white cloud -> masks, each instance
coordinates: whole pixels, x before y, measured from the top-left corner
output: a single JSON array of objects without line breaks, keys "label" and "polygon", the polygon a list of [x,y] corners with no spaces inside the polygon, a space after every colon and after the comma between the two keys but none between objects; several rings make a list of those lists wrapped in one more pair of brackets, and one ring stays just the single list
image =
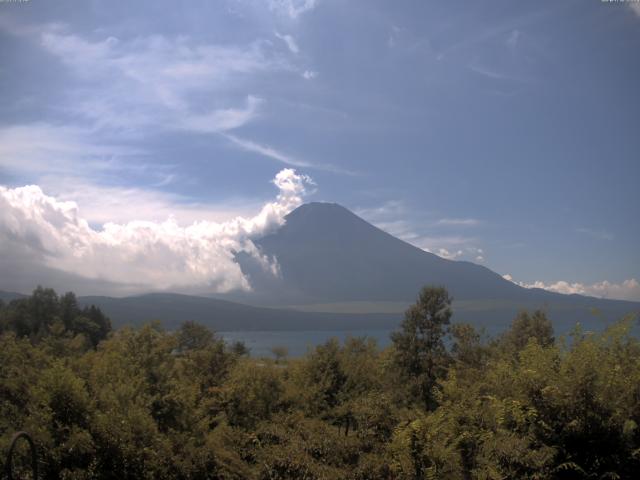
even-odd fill
[{"label": "white cloud", "polygon": [[274,31],[275,36],[284,42],[288,48],[292,53],[297,54],[301,51],[300,50],[295,40],[291,35],[285,34],[281,34],[276,31],[275,33]]},{"label": "white cloud", "polygon": [[630,1],[626,3],[636,15],[640,17],[640,2]]},{"label": "white cloud", "polygon": [[32,171],[56,173],[65,173],[73,170],[77,173],[81,170],[109,170],[120,164],[119,159],[134,156],[143,156],[145,152],[137,148],[118,145],[107,142],[98,142],[94,140],[95,132],[91,128],[68,126],[60,126],[43,123],[34,123],[23,125],[14,125],[0,128],[0,165],[15,171]]},{"label": "white cloud", "polygon": [[107,72],[145,84],[148,89],[162,96],[164,89],[202,88],[228,80],[237,74],[249,74],[285,66],[283,60],[277,57],[270,57],[265,50],[263,42],[254,42],[244,46],[205,44],[197,44],[188,37],[180,36],[172,38],[159,35],[137,38],[125,41],[112,37],[92,42],[80,36],[68,33],[59,28],[51,29],[45,28],[41,35],[41,44],[48,51],[76,70],[79,75],[95,78]]},{"label": "white cloud", "polygon": [[454,260],[462,256],[465,253],[461,250],[454,251],[450,251],[444,248],[439,248],[437,251],[437,255],[443,258],[449,259],[450,260]]},{"label": "white cloud", "polygon": [[301,74],[304,79],[310,80],[316,78],[318,75],[318,73],[314,71],[308,70],[304,70],[302,74]]},{"label": "white cloud", "polygon": [[546,283],[541,281],[537,281],[530,283],[515,281],[511,275],[507,274],[502,277],[522,287],[529,288],[538,288],[565,294],[577,294],[602,298],[640,301],[640,284],[636,279],[632,278],[619,283],[614,283],[607,280],[591,284],[586,284],[578,282],[569,282],[561,280],[551,283]]},{"label": "white cloud", "polygon": [[411,242],[419,237],[410,223],[402,218],[407,215],[407,210],[404,202],[397,200],[389,200],[379,206],[363,208],[357,208],[353,211],[359,216],[371,223],[382,230],[407,242]]},{"label": "white cloud", "polygon": [[308,185],[314,184],[311,179],[290,169],[284,169],[277,174],[273,181],[279,191],[276,200],[265,204],[257,215],[248,218],[240,217],[224,222],[198,221],[183,227],[172,217],[162,222],[137,220],[126,223],[105,223],[100,231],[91,228],[77,203],[47,196],[38,185],[15,188],[0,187],[0,258],[30,258],[32,262],[42,262],[43,266],[90,279],[136,286],[136,290],[206,287],[212,292],[224,292],[236,289],[250,289],[250,285],[234,259],[235,253],[243,251],[260,261],[264,268],[277,274],[277,265],[273,259],[265,258],[251,241],[284,223],[284,216],[302,203]]},{"label": "white cloud", "polygon": [[304,13],[313,9],[318,4],[317,0],[268,0],[269,8],[273,11],[280,15],[286,16],[294,20]]},{"label": "white cloud", "polygon": [[513,51],[516,49],[521,33],[518,29],[513,29],[515,30],[512,30],[508,37],[506,41],[506,43],[510,50]]},{"label": "white cloud", "polygon": [[472,259],[477,263],[481,263],[485,261],[484,253],[483,249],[475,247],[466,247],[462,249],[453,250],[449,250],[445,248],[439,248],[436,250],[425,249],[425,250],[433,253],[434,251],[439,256],[450,260],[454,260],[461,259],[459,260]]},{"label": "white cloud", "polygon": [[257,115],[257,110],[262,100],[251,95],[247,97],[245,108],[239,108],[219,109],[203,114],[193,114],[185,118],[177,126],[187,130],[204,133],[219,133],[237,128],[247,123]]},{"label": "white cloud", "polygon": [[444,235],[442,236],[421,236],[417,241],[421,249],[422,248],[429,248],[433,251],[435,251],[442,247],[449,248],[449,249],[464,246],[476,241],[476,238],[457,235]]},{"label": "white cloud", "polygon": [[388,37],[387,41],[387,45],[391,48],[396,46],[397,42],[399,36],[403,29],[395,25],[392,25]]},{"label": "white cloud", "polygon": [[478,242],[477,238],[458,235],[426,235],[421,232],[420,223],[435,227],[462,226],[473,226],[481,224],[480,220],[472,219],[444,218],[437,221],[419,222],[410,222],[402,218],[409,214],[402,201],[392,200],[377,207],[356,209],[355,213],[381,229],[429,253],[434,253],[443,258],[451,260],[472,260],[478,263],[485,262],[485,253],[482,248],[474,246]]},{"label": "white cloud", "polygon": [[[51,194],[64,196],[72,194],[77,200],[81,200],[86,212],[87,203],[94,203],[99,198],[109,198],[114,201],[129,198],[149,199],[160,194],[154,191],[175,182],[178,178],[174,165],[153,163],[148,152],[139,148],[124,145],[101,136],[92,128],[41,123],[0,127],[0,169],[39,184]],[[121,188],[107,185],[120,182],[122,178],[139,179],[139,188]],[[160,202],[153,200],[148,203],[158,207]],[[136,209],[143,208],[144,202],[136,203]],[[83,198],[76,197],[82,192],[87,192]],[[131,208],[125,208],[123,212],[131,212]]]},{"label": "white cloud", "polygon": [[[73,89],[70,105],[65,107],[68,112],[92,121],[94,130],[101,135],[109,134],[120,139],[130,137],[134,139],[166,130],[187,131],[208,134],[224,134],[243,126],[257,118],[264,100],[253,95],[247,95],[242,105],[236,95],[229,96],[229,92],[236,90],[258,74],[280,71],[300,72],[272,50],[270,41],[256,41],[244,46],[201,44],[183,36],[171,38],[158,35],[121,40],[114,37],[92,40],[67,32],[63,26],[44,27],[39,36],[42,46],[72,69],[85,86]],[[263,155],[291,166],[316,168],[339,173],[352,173],[330,165],[314,165],[265,145],[229,134],[224,136],[242,149]],[[310,3],[299,4],[294,2],[291,6],[283,5],[295,15],[314,5]],[[293,37],[276,33],[285,42],[291,51],[300,51]],[[315,76],[315,72],[305,71],[300,74],[309,79]],[[44,150],[39,157],[45,159],[49,158]],[[77,152],[88,151],[81,148],[73,148]]]},{"label": "white cloud", "polygon": [[613,240],[614,236],[612,233],[602,230],[593,229],[589,228],[577,228],[576,231],[596,239],[603,240]]},{"label": "white cloud", "polygon": [[256,153],[278,161],[285,164],[298,167],[311,167],[312,165],[304,160],[300,160],[289,155],[281,152],[275,149],[270,146],[261,144],[229,134],[225,134],[224,136],[236,145],[245,150]]},{"label": "white cloud", "polygon": [[291,166],[307,168],[312,168],[318,170],[322,170],[345,175],[357,175],[357,173],[352,171],[346,170],[330,164],[316,163],[311,163],[280,151],[268,145],[262,144],[227,133],[221,134],[234,144],[244,150],[262,155],[266,157]]},{"label": "white cloud", "polygon": [[437,225],[448,226],[462,226],[466,227],[471,226],[478,226],[481,222],[480,220],[471,218],[443,218],[436,222]]},{"label": "white cloud", "polygon": [[246,199],[225,199],[224,205],[220,205],[196,202],[191,198],[150,188],[99,185],[81,177],[63,177],[54,175],[41,177],[38,182],[42,190],[59,200],[76,202],[82,208],[82,216],[92,225],[101,225],[108,222],[127,223],[141,218],[155,222],[161,222],[172,216],[181,224],[188,224],[200,221],[223,222],[239,216],[248,216],[260,207],[260,203]]},{"label": "white cloud", "polygon": [[222,45],[198,43],[186,36],[168,37],[157,35],[125,40],[109,37],[99,40],[92,40],[67,32],[59,27],[45,27],[40,36],[42,47],[68,65],[85,84],[85,88],[75,88],[69,112],[88,118],[98,126],[135,131],[145,127],[168,129],[190,129],[201,132],[224,131],[244,125],[254,117],[259,100],[249,95],[245,108],[229,106],[229,95],[220,95],[259,73],[294,70],[286,61],[269,50],[269,43],[256,41],[247,45]]},{"label": "white cloud", "polygon": [[372,222],[383,220],[390,216],[393,217],[406,214],[406,208],[403,201],[397,200],[390,200],[377,207],[359,208],[355,210],[356,214]]}]

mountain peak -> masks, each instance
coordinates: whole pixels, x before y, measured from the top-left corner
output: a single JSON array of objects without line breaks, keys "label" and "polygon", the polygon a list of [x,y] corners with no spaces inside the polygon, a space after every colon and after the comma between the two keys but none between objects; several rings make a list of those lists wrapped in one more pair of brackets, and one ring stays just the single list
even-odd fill
[{"label": "mountain peak", "polygon": [[302,205],[287,215],[285,224],[270,234],[254,241],[264,255],[277,261],[281,275],[275,278],[259,264],[239,255],[237,259],[243,272],[248,276],[253,289],[250,295],[266,304],[292,305],[310,303],[362,302],[411,302],[424,285],[445,285],[456,301],[492,302],[496,305],[503,305],[507,302],[539,306],[544,302],[560,302],[567,297],[549,292],[524,289],[485,267],[468,262],[447,260],[403,241],[374,226],[339,204],[315,202]]},{"label": "mountain peak", "polygon": [[345,207],[336,203],[324,202],[310,202],[302,205],[293,210],[287,215],[287,219],[304,217],[309,216],[326,216],[347,215],[355,217],[357,216]]},{"label": "mountain peak", "polygon": [[354,234],[356,231],[362,233],[363,230],[377,229],[346,208],[336,203],[313,202],[301,205],[286,216],[286,223],[278,232],[280,236],[296,235],[298,241],[311,240],[319,236],[323,238]]},{"label": "mountain peak", "polygon": [[347,210],[346,208],[337,203],[333,202],[324,202],[319,201],[315,202],[310,202],[303,204],[293,211],[302,210],[335,210],[340,209]]}]

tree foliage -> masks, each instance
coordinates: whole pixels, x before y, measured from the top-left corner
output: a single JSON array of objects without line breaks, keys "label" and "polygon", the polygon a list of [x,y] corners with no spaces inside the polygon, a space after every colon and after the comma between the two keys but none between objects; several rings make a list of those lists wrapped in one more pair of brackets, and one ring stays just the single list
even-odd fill
[{"label": "tree foliage", "polygon": [[401,330],[391,335],[394,346],[394,358],[398,371],[399,376],[408,386],[408,392],[412,398],[421,402],[427,409],[434,409],[437,403],[434,392],[438,380],[445,376],[447,363],[447,354],[443,340],[452,314],[451,307],[451,299],[445,287],[426,287],[421,290],[417,302],[406,311],[405,318],[401,326]]},{"label": "tree foliage", "polygon": [[424,288],[387,349],[382,350],[369,338],[349,338],[343,344],[334,339],[314,348],[303,358],[252,358],[237,345],[229,345],[205,327],[188,321],[176,332],[165,332],[158,323],[109,332],[109,322],[100,311],[79,307],[72,293],[59,297],[51,290],[38,288],[31,297],[0,306],[0,452],[5,453],[11,436],[17,429],[31,432],[39,449],[42,478],[89,479],[390,479],[543,479],[635,478],[640,468],[640,342],[631,333],[633,319],[623,319],[600,334],[584,333],[578,327],[569,339],[556,340],[550,322],[542,312],[520,313],[508,331],[492,341],[467,324],[451,324],[450,298],[444,288]]}]

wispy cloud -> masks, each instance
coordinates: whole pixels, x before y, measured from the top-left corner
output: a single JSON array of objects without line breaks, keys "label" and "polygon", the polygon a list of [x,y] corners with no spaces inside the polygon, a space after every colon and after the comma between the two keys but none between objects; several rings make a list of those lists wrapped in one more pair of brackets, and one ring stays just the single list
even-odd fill
[{"label": "wispy cloud", "polygon": [[291,35],[285,34],[281,34],[276,31],[275,33],[274,31],[275,36],[284,42],[288,48],[292,53],[297,54],[300,52],[299,46],[297,44],[295,40]]},{"label": "wispy cloud", "polygon": [[399,36],[403,29],[395,25],[392,25],[387,39],[387,45],[391,48],[396,46],[398,39]]},{"label": "wispy cloud", "polygon": [[192,114],[187,116],[174,127],[191,131],[205,133],[217,133],[235,129],[248,123],[257,116],[259,107],[263,102],[263,100],[254,96],[248,95],[245,106],[240,108],[234,108],[220,109],[201,114]]},{"label": "wispy cloud", "polygon": [[71,176],[41,176],[38,183],[42,190],[62,201],[72,201],[81,206],[82,215],[91,225],[102,225],[109,222],[126,223],[142,219],[154,222],[163,222],[172,217],[180,224],[189,224],[200,221],[223,222],[239,216],[248,216],[260,206],[257,200],[247,199],[227,199],[222,203],[213,203],[198,201],[191,197],[162,190],[162,185],[136,186],[104,185],[83,177]]},{"label": "wispy cloud", "polygon": [[598,282],[591,284],[587,284],[579,282],[570,282],[562,280],[553,282],[536,281],[531,283],[515,281],[511,275],[507,274],[503,278],[526,288],[538,288],[565,294],[577,294],[602,298],[625,300],[640,301],[640,284],[636,279],[632,278],[618,283],[607,281]]},{"label": "wispy cloud", "polygon": [[522,34],[520,30],[516,29],[514,29],[509,34],[507,39],[506,42],[507,47],[513,52],[516,48],[518,44],[518,42]]},{"label": "wispy cloud", "polygon": [[256,153],[291,166],[302,167],[312,167],[312,164],[303,160],[298,159],[292,156],[279,151],[270,146],[262,144],[227,133],[223,136],[241,148],[247,151]]},{"label": "wispy cloud", "polygon": [[358,173],[350,170],[346,170],[331,164],[321,163],[313,163],[283,152],[271,146],[246,139],[237,136],[229,133],[221,133],[222,136],[230,141],[235,145],[244,150],[258,154],[277,161],[287,165],[304,168],[327,171],[339,174],[354,176],[358,175]]},{"label": "wispy cloud", "polygon": [[399,200],[389,200],[381,205],[370,207],[360,207],[353,210],[356,214],[379,228],[390,234],[408,242],[411,242],[419,237],[413,226],[406,218],[408,211],[403,201]]},{"label": "wispy cloud", "polygon": [[[214,101],[216,92],[224,91],[247,77],[266,72],[292,70],[291,66],[285,60],[269,50],[267,44],[257,41],[241,46],[198,43],[187,37],[169,37],[157,35],[126,40],[110,37],[92,41],[57,27],[46,27],[39,37],[43,48],[57,57],[74,71],[84,88],[77,88],[69,111],[94,121],[98,126],[134,130],[146,127],[167,129],[176,128],[205,132],[234,129],[254,119],[259,100],[251,95],[246,96],[246,106],[240,108]],[[202,94],[211,99],[203,103]]]},{"label": "wispy cloud", "polygon": [[389,200],[379,206],[355,209],[356,214],[372,222],[388,219],[391,215],[393,217],[406,214],[407,210],[403,201],[399,200]]},{"label": "wispy cloud", "polygon": [[318,2],[317,0],[268,0],[268,4],[270,9],[278,14],[289,18],[295,20],[301,15],[315,8]]},{"label": "wispy cloud", "polygon": [[442,218],[435,223],[438,225],[449,226],[453,226],[468,227],[480,225],[482,223],[480,220],[471,218]]},{"label": "wispy cloud", "polygon": [[[66,174],[99,176],[108,172],[127,171],[143,168],[144,162],[138,161],[146,156],[147,152],[137,147],[125,146],[117,142],[112,142],[107,139],[96,139],[95,130],[91,128],[43,123],[33,123],[0,128],[0,167],[10,170],[15,173],[28,173],[40,175],[51,174]],[[133,158],[137,158],[138,162],[129,162]]]},{"label": "wispy cloud", "polygon": [[612,233],[602,230],[587,228],[582,227],[575,230],[580,233],[596,239],[603,240],[613,240],[614,236]]},{"label": "wispy cloud", "polygon": [[428,252],[450,260],[468,260],[480,263],[485,262],[485,253],[483,249],[477,246],[479,239],[472,236],[446,234],[450,231],[452,227],[473,227],[481,224],[481,220],[470,218],[443,218],[436,221],[430,220],[409,220],[410,211],[401,200],[391,200],[375,207],[361,208],[355,209],[355,213],[384,231]]}]

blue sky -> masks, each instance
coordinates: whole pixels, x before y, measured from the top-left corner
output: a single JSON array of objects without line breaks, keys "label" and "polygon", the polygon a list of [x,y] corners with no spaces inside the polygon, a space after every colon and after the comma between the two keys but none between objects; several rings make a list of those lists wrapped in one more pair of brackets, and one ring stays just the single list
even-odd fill
[{"label": "blue sky", "polygon": [[[162,2],[34,1],[0,4],[0,183],[7,193],[25,185],[39,185],[42,194],[60,201],[76,201],[78,214],[96,232],[108,221],[122,226],[134,221],[163,222],[172,214],[181,228],[198,221],[224,222],[239,215],[253,220],[278,193],[271,180],[285,168],[294,168],[301,199],[338,202],[384,229],[420,247],[449,258],[472,260],[524,284],[614,297],[640,299],[640,206],[640,55],[640,3],[602,2],[598,0],[515,2],[276,0]],[[4,217],[5,239],[52,234],[56,221],[36,231],[17,234]],[[39,257],[47,267],[73,272],[68,263],[49,258],[56,245]],[[95,268],[91,277],[119,282]],[[22,195],[21,208],[34,203]],[[3,255],[15,256],[5,245]]]}]

